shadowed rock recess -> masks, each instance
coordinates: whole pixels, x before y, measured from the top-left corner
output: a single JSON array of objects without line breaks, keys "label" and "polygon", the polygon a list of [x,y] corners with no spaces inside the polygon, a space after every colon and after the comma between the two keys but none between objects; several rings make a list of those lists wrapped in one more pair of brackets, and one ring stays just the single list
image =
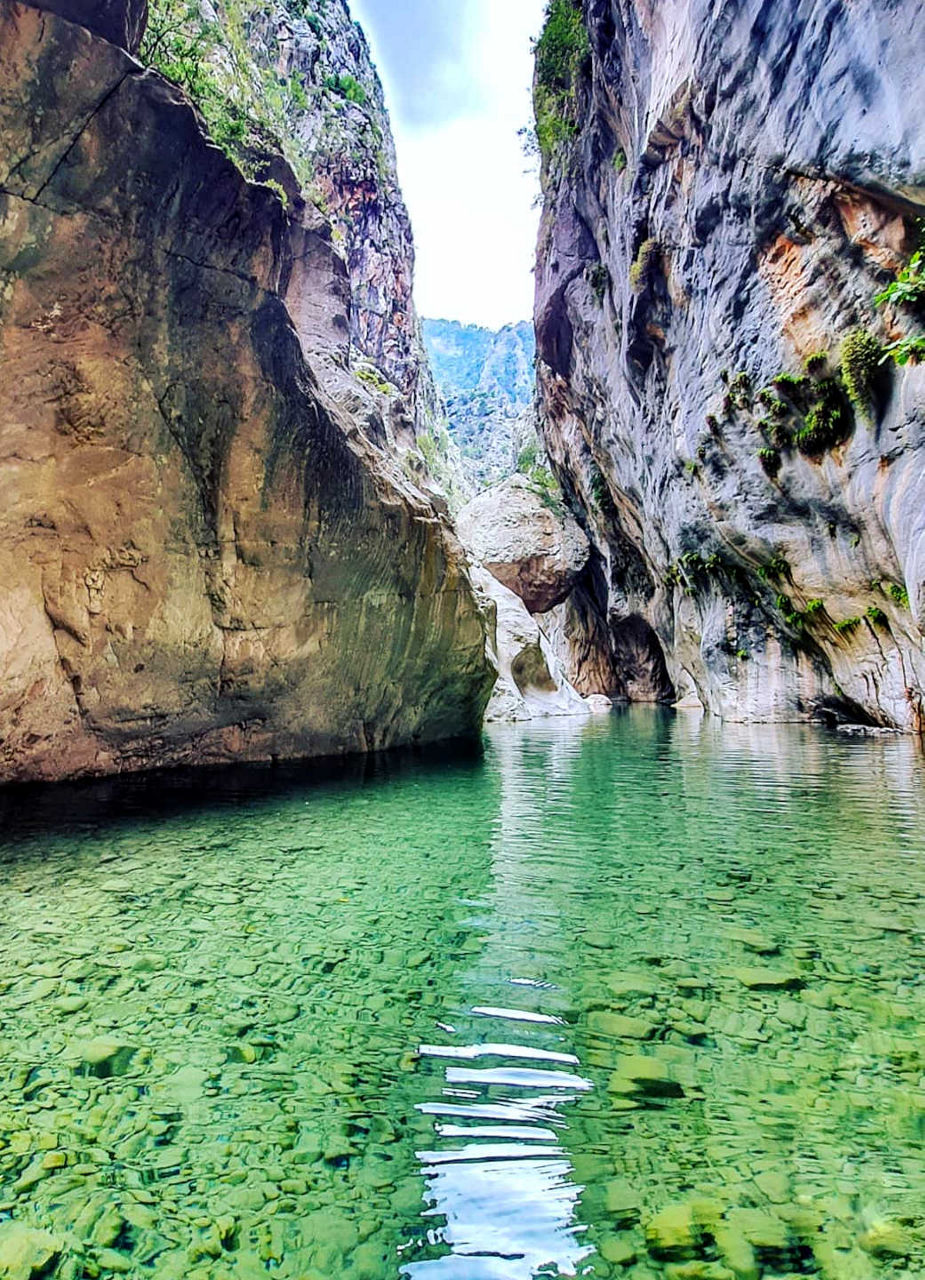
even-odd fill
[{"label": "shadowed rock recess", "polygon": [[781,6],[750,0],[714,5],[701,0],[586,0],[583,9],[555,0],[538,62],[536,90],[545,200],[538,259],[536,316],[542,420],[552,465],[595,545],[591,568],[559,623],[570,677],[580,690],[602,682],[618,693],[643,674],[641,697],[696,694],[708,709],[734,720],[826,718],[921,731],[925,674],[925,367],[879,362],[882,347],[923,332],[915,305],[874,305],[916,251],[925,204],[925,130],[922,126],[922,36],[925,8],[918,0],[853,5],[807,0]]},{"label": "shadowed rock recess", "polygon": [[346,267],[332,245],[331,226],[312,204],[290,197],[288,214],[275,189],[248,181],[208,136],[202,120],[180,92],[103,35],[137,47],[141,18],[135,5],[120,24],[111,4],[70,6],[66,16],[0,1],[0,780],[60,777],[176,764],[344,753],[477,732],[493,678],[485,659],[485,634],[458,545],[428,500],[403,475],[393,455],[330,399],[317,376],[333,378],[338,359],[304,358],[344,329]]}]

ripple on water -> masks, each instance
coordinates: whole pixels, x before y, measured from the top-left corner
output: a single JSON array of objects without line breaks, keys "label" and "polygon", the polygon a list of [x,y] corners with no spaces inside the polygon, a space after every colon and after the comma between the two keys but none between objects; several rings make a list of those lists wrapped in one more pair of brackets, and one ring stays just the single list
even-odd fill
[{"label": "ripple on water", "polygon": [[843,742],[801,728],[737,728],[643,712],[581,722],[498,729],[481,760],[381,762],[352,780],[246,773],[35,793],[2,801],[0,913],[0,1277],[154,1277],[158,1280],[518,1280],[580,1274],[634,1280],[756,1280],[809,1274],[827,1280],[906,1280],[925,1267],[924,967],[925,799],[921,758],[911,741]]}]

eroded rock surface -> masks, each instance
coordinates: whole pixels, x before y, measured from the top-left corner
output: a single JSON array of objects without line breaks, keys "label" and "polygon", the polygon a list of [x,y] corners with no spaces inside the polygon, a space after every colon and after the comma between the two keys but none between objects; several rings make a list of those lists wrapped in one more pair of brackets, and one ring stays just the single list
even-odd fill
[{"label": "eroded rock surface", "polygon": [[[567,648],[573,680],[623,678],[619,636],[642,620],[662,650],[671,681],[679,692],[694,686],[706,707],[729,718],[792,719],[822,715],[914,729],[923,726],[925,595],[925,368],[889,366],[873,377],[867,406],[840,401],[843,426],[823,445],[797,444],[809,418],[808,405],[837,374],[844,337],[861,326],[882,344],[917,330],[913,313],[872,304],[915,248],[915,218],[925,213],[925,142],[921,102],[921,31],[925,10],[919,1],[828,7],[807,0],[782,8],[745,0],[717,7],[700,0],[669,0],[654,7],[625,0],[585,0],[588,54],[574,68],[574,138],[547,158],[537,281],[537,334],[546,446],[557,473],[592,534],[595,571],[571,624]],[[807,381],[804,362],[820,352]]]},{"label": "eroded rock surface", "polygon": [[204,133],[201,121],[180,93],[113,44],[54,14],[0,0],[0,485],[0,779],[49,778],[184,763],[333,754],[476,732],[493,677],[484,659],[484,631],[459,548],[430,503],[329,399],[305,357],[300,337],[312,298],[342,297],[344,273],[323,220],[304,206],[289,217],[274,190],[248,182]]},{"label": "eroded rock surface", "polygon": [[511,722],[557,716],[580,716],[602,711],[602,707],[591,707],[569,683],[553,646],[522,600],[482,567],[472,568],[472,576],[489,622],[489,656],[499,675],[485,714],[487,722]]},{"label": "eroded rock surface", "polygon": [[478,495],[459,513],[457,525],[461,539],[472,553],[498,581],[520,596],[530,613],[544,613],[564,601],[577,583],[588,560],[590,548],[586,537],[572,516],[565,509],[557,508],[524,476],[515,475]]}]

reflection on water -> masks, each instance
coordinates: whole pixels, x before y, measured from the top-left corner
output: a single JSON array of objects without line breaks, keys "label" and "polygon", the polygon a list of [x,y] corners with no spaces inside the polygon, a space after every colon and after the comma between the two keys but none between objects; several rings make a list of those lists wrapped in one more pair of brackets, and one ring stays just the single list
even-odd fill
[{"label": "reflection on water", "polygon": [[916,1277],[925,1267],[925,1049],[920,1031],[925,1004],[925,793],[920,752],[912,741],[845,742],[799,728],[730,727],[643,710],[610,718],[493,730],[483,759],[379,762],[357,776],[307,785],[298,774],[242,773],[119,787],[61,789],[0,802],[0,1276],[154,1277],[158,1280],[514,1280],[575,1275],[646,1280],[739,1280],[805,1275],[837,1280]]}]

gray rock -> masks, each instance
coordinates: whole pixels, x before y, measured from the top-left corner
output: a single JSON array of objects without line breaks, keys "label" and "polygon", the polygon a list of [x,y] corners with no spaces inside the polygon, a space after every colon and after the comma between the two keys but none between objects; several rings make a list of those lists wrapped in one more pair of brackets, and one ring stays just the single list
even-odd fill
[{"label": "gray rock", "polygon": [[516,475],[481,493],[458,514],[457,528],[464,545],[498,581],[520,596],[530,613],[544,613],[567,599],[588,562],[590,549],[587,538],[572,516],[563,509],[558,509],[524,476]]},{"label": "gray rock", "polygon": [[[925,367],[889,368],[838,446],[810,457],[775,436],[775,420],[795,430],[803,420],[772,382],[783,371],[801,375],[806,357],[823,350],[833,371],[844,335],[863,325],[881,342],[916,329],[912,315],[875,309],[872,301],[915,247],[914,218],[925,210],[925,137],[921,125],[921,31],[925,10],[920,0],[834,7],[821,22],[817,4],[800,0],[769,20],[761,0],[735,0],[718,8],[704,0],[670,0],[658,6],[658,22],[630,0],[585,5],[591,55],[574,77],[576,137],[545,161],[536,310],[541,411],[546,447],[563,486],[581,505],[603,568],[567,635],[570,679],[582,690],[581,671],[613,665],[617,688],[622,671],[662,655],[675,689],[728,719],[765,721],[827,717],[911,730],[921,725],[925,664]],[[619,651],[627,628],[637,635],[627,654]],[[758,451],[773,448],[770,471]]]}]

